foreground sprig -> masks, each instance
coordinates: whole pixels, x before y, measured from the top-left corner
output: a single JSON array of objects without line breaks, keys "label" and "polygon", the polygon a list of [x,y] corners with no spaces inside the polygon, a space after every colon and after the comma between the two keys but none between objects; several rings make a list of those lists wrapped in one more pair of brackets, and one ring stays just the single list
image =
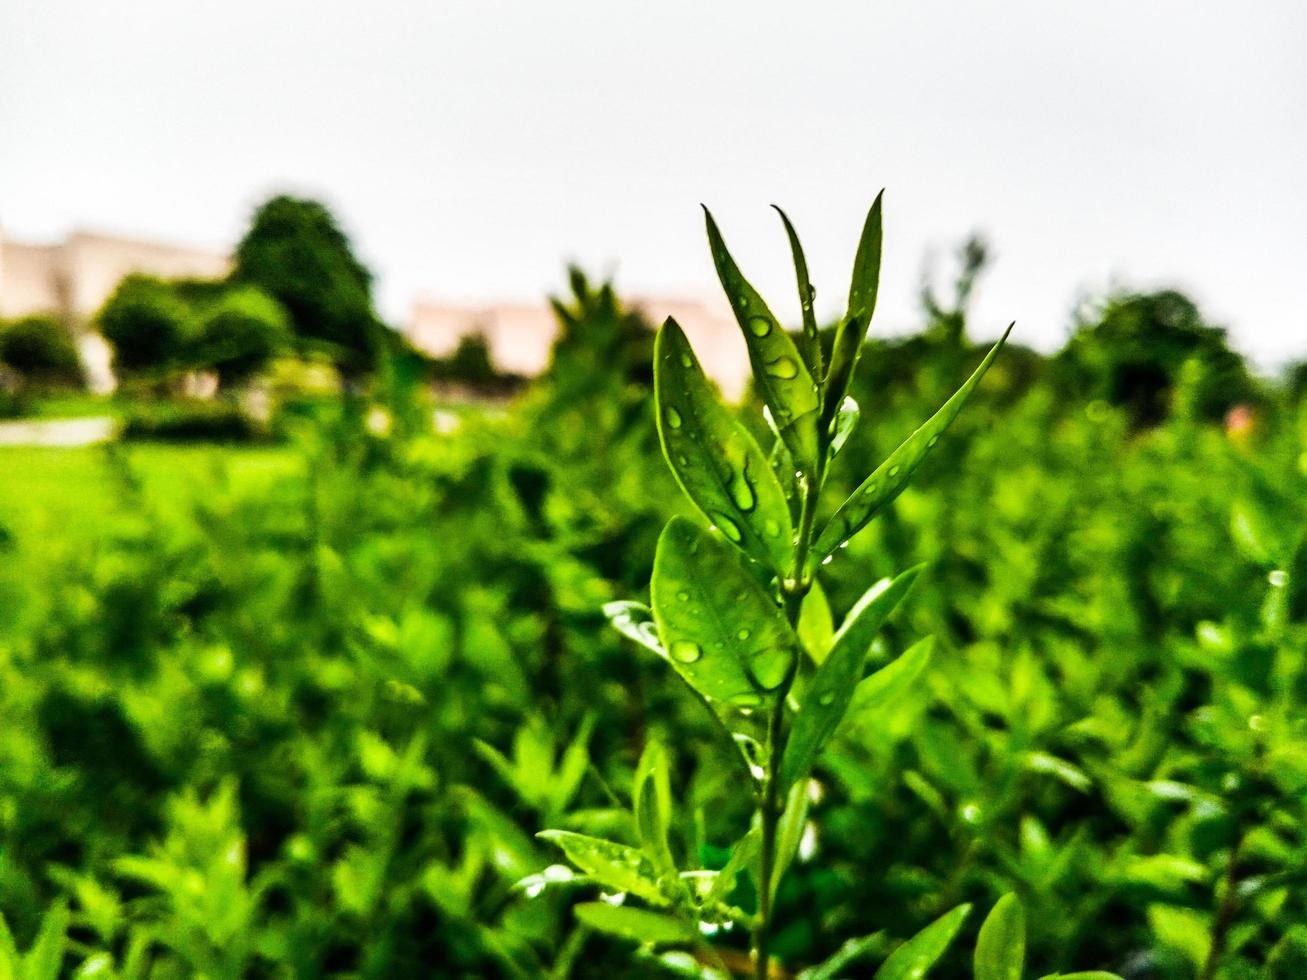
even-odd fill
[{"label": "foreground sprig", "polygon": [[[673,814],[666,754],[651,742],[635,777],[633,811],[640,847],[559,831],[544,832],[594,883],[645,903],[649,909],[599,903],[579,906],[576,915],[589,926],[649,947],[696,947],[703,975],[723,975],[728,969],[703,937],[737,925],[751,930],[753,973],[760,980],[770,975],[774,895],[801,842],[809,804],[809,772],[848,714],[880,710],[927,668],[932,653],[929,637],[869,676],[864,676],[871,643],[922,572],[919,566],[870,585],[839,628],[814,645],[799,638],[805,600],[822,596],[815,583],[817,567],[896,497],[960,412],[1006,340],[1006,333],[952,398],[870,475],[819,532],[815,521],[828,468],[857,422],[861,410],[847,392],[876,303],[882,242],[882,198],[878,196],[867,215],[854,266],[847,311],[838,326],[827,362],[812,309],[813,291],[798,234],[781,212],[795,266],[804,326],[797,338],[788,333],[735,263],[711,214],[704,210],[712,258],[748,349],[756,389],[765,403],[774,444],[764,449],[718,398],[681,327],[669,317],[656,339],[654,372],[657,426],[664,455],[677,481],[709,526],[678,516],[667,524],[658,543],[650,588],[652,609],[631,601],[604,607],[615,627],[664,659],[708,710],[739,753],[755,804],[754,821],[719,871],[677,860],[669,843]],[[945,952],[970,908],[959,906],[898,948],[882,965],[879,977],[920,977]],[[805,976],[834,977],[845,964],[874,950],[856,941]],[[989,939],[985,963],[1015,960],[1019,972],[1022,940]],[[731,904],[740,875],[750,879],[757,907],[749,912]],[[985,935],[1015,936],[1010,924]]]}]

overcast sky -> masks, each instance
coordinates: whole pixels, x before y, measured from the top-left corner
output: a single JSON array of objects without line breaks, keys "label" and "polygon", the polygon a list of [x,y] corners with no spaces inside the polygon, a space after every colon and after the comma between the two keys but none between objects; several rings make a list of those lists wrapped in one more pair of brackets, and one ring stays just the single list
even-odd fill
[{"label": "overcast sky", "polygon": [[1151,0],[802,3],[583,0],[371,2],[264,0],[5,0],[0,5],[0,221],[9,235],[47,238],[80,226],[206,245],[231,246],[260,198],[285,188],[327,199],[376,273],[383,311],[399,320],[419,293],[447,299],[533,299],[561,286],[566,259],[615,274],[623,290],[714,297],[716,289],[697,202],[709,203],[743,267],[784,315],[797,315],[782,229],[767,205],[781,202],[804,235],[821,312],[838,313],[863,215],[876,190],[886,186],[886,251],[876,332],[897,332],[912,324],[923,261],[934,251],[943,262],[971,229],[988,235],[997,259],[979,294],[974,332],[989,337],[1014,318],[1022,340],[1047,348],[1061,342],[1076,295],[1122,285],[1180,284],[1264,364],[1307,352],[1307,2],[1255,0],[1239,4]]}]

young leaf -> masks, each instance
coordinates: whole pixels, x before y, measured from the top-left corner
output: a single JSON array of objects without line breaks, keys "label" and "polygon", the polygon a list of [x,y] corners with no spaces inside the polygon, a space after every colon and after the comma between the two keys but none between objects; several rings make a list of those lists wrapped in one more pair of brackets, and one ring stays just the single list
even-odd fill
[{"label": "young leaf", "polygon": [[1121,976],[1113,972],[1093,970],[1095,971],[1079,971],[1071,973],[1056,973],[1043,976],[1040,980],[1122,980]]},{"label": "young leaf", "polygon": [[826,379],[826,393],[821,422],[824,431],[828,432],[849,386],[876,305],[882,249],[882,191],[876,198],[868,212],[856,254],[850,288],[848,312],[838,328],[833,344],[829,372]]},{"label": "young leaf", "polygon": [[675,873],[676,867],[667,841],[671,820],[671,793],[666,752],[658,742],[652,740],[647,743],[638,765],[634,784],[633,803],[634,816],[642,847],[650,855],[656,869],[663,874]]},{"label": "young leaf", "polygon": [[692,942],[698,937],[690,924],[668,916],[640,909],[616,906],[603,902],[590,902],[577,904],[573,910],[578,920],[590,927],[601,931],[645,944],[670,944]]},{"label": "young leaf", "polygon": [[1015,894],[1009,893],[999,899],[981,927],[974,952],[974,980],[1021,980],[1025,955],[1025,922],[1023,906]]},{"label": "young leaf", "polygon": [[782,435],[800,467],[809,472],[815,468],[817,455],[817,433],[820,399],[816,382],[790,335],[785,331],[757,292],[745,279],[729,253],[713,218],[705,207],[706,225],[712,254],[719,277],[746,342],[754,377]]},{"label": "young leaf", "polygon": [[651,586],[654,614],[671,664],[694,689],[708,698],[743,708],[761,707],[767,694],[782,685],[794,662],[797,640],[784,614],[734,553],[686,518],[676,517],[667,524],[660,538],[655,557]]},{"label": "young leaf", "polygon": [[60,902],[50,908],[43,917],[37,935],[25,957],[23,977],[27,980],[58,980],[64,955],[70,918],[66,905]]},{"label": "young leaf", "polygon": [[828,655],[808,684],[803,703],[795,718],[781,765],[781,785],[787,787],[806,777],[821,747],[834,731],[849,705],[861,676],[871,644],[885,620],[914,583],[923,566],[917,566],[902,573],[892,581],[883,580],[871,588],[856,604],[835,636]]},{"label": "young leaf", "polygon": [[756,560],[778,572],[784,571],[792,550],[790,513],[783,489],[753,437],[718,401],[681,328],[670,317],[658,333],[655,345],[655,392],[658,431],[666,458],[681,488],[722,534]]},{"label": "young leaf", "polygon": [[881,508],[894,500],[907,484],[912,474],[954,420],[1004,344],[1012,328],[1010,325],[1002,337],[988,353],[971,376],[932,418],[920,427],[881,464],[841,506],[822,531],[812,552],[813,562],[820,562],[871,521]]},{"label": "young leaf", "polygon": [[570,860],[596,881],[617,891],[627,892],[658,906],[670,905],[670,900],[660,885],[657,873],[648,859],[641,851],[618,843],[562,830],[545,830],[535,836],[560,846]]},{"label": "young leaf", "polygon": [[778,826],[778,837],[776,859],[771,880],[771,894],[775,894],[786,871],[798,852],[807,820],[809,801],[806,782],[798,782],[791,787]]},{"label": "young leaf", "polygon": [[839,980],[846,975],[845,970],[852,963],[867,956],[884,941],[884,932],[878,932],[870,935],[848,940],[830,957],[820,964],[805,970],[799,974],[799,980]]},{"label": "young leaf", "polygon": [[875,975],[875,980],[919,980],[943,954],[956,935],[971,908],[967,903],[955,908],[941,917],[901,945],[882,965]]},{"label": "young leaf", "polygon": [[732,891],[739,874],[752,866],[757,857],[760,848],[761,836],[760,828],[755,826],[741,839],[736,844],[727,863],[718,873],[707,896],[707,902],[724,900]]},{"label": "young leaf", "polygon": [[652,610],[640,602],[622,600],[603,604],[602,611],[614,629],[665,659],[669,657],[661,643]]},{"label": "young leaf", "polygon": [[813,304],[816,292],[811,285],[805,256],[796,231],[785,212],[778,205],[772,205],[782,220],[789,241],[796,277],[802,317],[805,360],[814,378],[821,378],[823,372],[822,353]]},{"label": "young leaf", "polygon": [[833,639],[834,625],[829,603],[824,591],[818,582],[814,580],[811,588],[802,603],[797,628],[799,639],[814,663],[819,665],[826,657]]},{"label": "young leaf", "polygon": [[882,708],[910,686],[929,664],[933,649],[933,637],[925,637],[914,644],[898,658],[859,682],[854,692],[848,715],[850,719]]}]

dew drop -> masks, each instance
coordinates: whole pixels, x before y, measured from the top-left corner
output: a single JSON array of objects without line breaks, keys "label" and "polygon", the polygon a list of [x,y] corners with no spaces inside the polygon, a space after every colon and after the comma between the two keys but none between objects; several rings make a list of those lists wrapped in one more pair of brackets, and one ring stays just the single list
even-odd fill
[{"label": "dew drop", "polygon": [[751,635],[751,631],[747,628],[741,628],[736,635],[738,640],[743,641],[747,640]]},{"label": "dew drop", "polygon": [[682,353],[680,356],[680,361],[683,367],[688,368],[692,366],[692,359],[689,353]]},{"label": "dew drop", "polygon": [[753,335],[757,337],[764,337],[768,335],[772,328],[772,320],[768,317],[759,315],[749,316],[747,322],[748,328]]},{"label": "dew drop", "polygon": [[772,361],[767,363],[765,367],[765,372],[769,376],[784,380],[793,379],[798,375],[798,366],[795,360],[788,356],[782,356]]},{"label": "dew drop", "polygon": [[731,497],[738,508],[746,513],[752,510],[756,505],[756,496],[746,474],[742,472],[730,482]]},{"label": "dew drop", "polygon": [[734,520],[727,516],[716,512],[712,512],[708,515],[725,536],[733,542],[738,543],[742,540],[742,534],[740,529]]},{"label": "dew drop", "polygon": [[746,692],[735,696],[731,698],[729,703],[734,706],[740,708],[756,708],[762,704],[762,699],[760,695],[750,692]]},{"label": "dew drop", "polygon": [[1288,574],[1283,570],[1277,569],[1270,572],[1267,577],[1270,585],[1277,588],[1282,588],[1288,584]]},{"label": "dew drop", "polygon": [[822,694],[818,699],[819,706],[828,707],[835,701],[835,693],[830,691],[829,691]]},{"label": "dew drop", "polygon": [[936,434],[929,439],[927,443],[927,448],[932,448],[938,443],[940,439],[940,435]]},{"label": "dew drop", "polygon": [[677,456],[677,461],[679,465],[684,466],[689,466],[689,460],[685,455],[681,454]]},{"label": "dew drop", "polygon": [[777,521],[769,518],[764,523],[764,532],[770,537],[779,537],[781,533],[781,527]]},{"label": "dew drop", "polygon": [[680,640],[673,642],[669,653],[673,659],[681,663],[689,664],[698,661],[702,656],[702,650],[697,643],[687,640]]},{"label": "dew drop", "polygon": [[895,465],[890,468],[888,472],[888,476],[892,478],[898,475],[901,470],[901,466]]},{"label": "dew drop", "polygon": [[679,412],[674,408],[669,407],[665,411],[665,418],[669,426],[674,429],[679,429],[682,424],[682,418]]},{"label": "dew drop", "polygon": [[688,601],[690,597],[690,593],[686,590],[683,590],[677,593],[677,599],[683,602]]}]

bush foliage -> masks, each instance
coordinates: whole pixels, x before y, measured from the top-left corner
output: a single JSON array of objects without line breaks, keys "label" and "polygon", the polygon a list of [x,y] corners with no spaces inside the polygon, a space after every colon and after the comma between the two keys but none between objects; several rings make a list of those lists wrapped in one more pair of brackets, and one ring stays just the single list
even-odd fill
[{"label": "bush foliage", "polygon": [[[637,845],[631,803],[646,746],[663,745],[676,858],[705,872],[721,870],[752,818],[734,749],[666,666],[609,629],[599,607],[616,599],[646,599],[657,535],[671,517],[691,514],[659,454],[648,375],[615,351],[648,349],[653,339],[607,290],[578,283],[553,371],[502,411],[462,414],[457,430],[434,433],[413,371],[386,370],[374,404],[328,402],[293,425],[292,465],[251,487],[229,479],[218,450],[207,490],[188,508],[158,506],[143,491],[131,446],[106,453],[114,513],[74,548],[7,533],[0,599],[0,971],[38,977],[76,970],[105,977],[693,976],[747,969],[747,931],[728,927],[654,951],[611,936],[615,907],[534,834],[545,826]],[[1050,365],[1003,354],[909,489],[815,574],[825,600],[799,626],[801,638],[827,636],[873,580],[924,562],[914,592],[872,645],[868,670],[887,665],[927,633],[936,637],[931,667],[897,689],[890,709],[853,713],[818,760],[796,856],[776,895],[772,953],[788,976],[826,960],[830,977],[867,975],[860,964],[890,957],[898,976],[912,973],[910,936],[957,934],[935,976],[993,976],[990,950],[1020,942],[1030,977],[1075,964],[1137,977],[1302,977],[1307,959],[1307,546],[1307,407],[1268,385],[1243,425],[1215,425],[1191,373],[1178,372],[1166,414],[1141,428],[1136,402],[1059,384]],[[827,473],[833,501],[853,490],[981,359],[963,331],[879,367],[906,343],[869,343],[850,388],[863,417]],[[745,876],[730,900],[747,911],[756,899]]]}]

